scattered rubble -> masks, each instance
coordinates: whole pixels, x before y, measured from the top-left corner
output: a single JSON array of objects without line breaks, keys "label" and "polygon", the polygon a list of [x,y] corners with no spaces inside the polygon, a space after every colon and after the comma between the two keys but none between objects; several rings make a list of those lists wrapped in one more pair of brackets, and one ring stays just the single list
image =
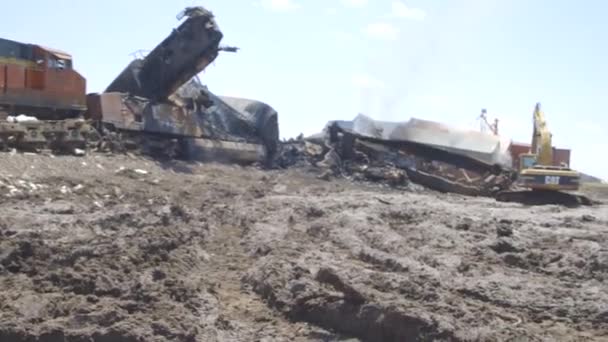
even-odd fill
[{"label": "scattered rubble", "polygon": [[342,176],[352,180],[384,183],[394,187],[401,186],[405,187],[411,182],[416,183],[441,192],[454,193],[471,196],[483,196],[490,197],[499,192],[510,188],[515,178],[515,172],[508,168],[428,145],[405,140],[383,138],[379,135],[370,137],[345,128],[336,123],[329,123],[323,134],[308,138],[301,137],[283,143],[277,162],[278,167],[311,166],[321,169],[320,179],[329,180],[333,176]]}]

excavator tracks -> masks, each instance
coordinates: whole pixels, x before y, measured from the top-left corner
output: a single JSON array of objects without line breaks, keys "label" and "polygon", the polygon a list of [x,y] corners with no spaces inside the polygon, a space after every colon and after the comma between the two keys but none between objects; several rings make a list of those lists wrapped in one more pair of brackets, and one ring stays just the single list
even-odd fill
[{"label": "excavator tracks", "polygon": [[591,199],[583,195],[558,191],[540,190],[509,190],[505,191],[501,191],[495,195],[496,200],[502,202],[514,202],[532,206],[541,205],[560,205],[570,207],[590,206],[595,204]]}]

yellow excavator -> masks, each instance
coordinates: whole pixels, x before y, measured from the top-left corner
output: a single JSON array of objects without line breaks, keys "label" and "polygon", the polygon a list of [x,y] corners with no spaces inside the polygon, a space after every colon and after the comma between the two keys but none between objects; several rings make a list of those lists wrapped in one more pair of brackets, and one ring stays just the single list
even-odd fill
[{"label": "yellow excavator", "polygon": [[518,173],[517,186],[523,188],[499,192],[496,196],[496,200],[507,202],[518,202],[531,205],[556,204],[570,206],[591,205],[592,201],[583,195],[567,192],[571,191],[577,192],[580,187],[580,172],[570,169],[568,165],[553,166],[552,134],[548,129],[540,103],[537,103],[534,110],[533,117],[534,122],[531,149],[530,153],[521,154]]}]

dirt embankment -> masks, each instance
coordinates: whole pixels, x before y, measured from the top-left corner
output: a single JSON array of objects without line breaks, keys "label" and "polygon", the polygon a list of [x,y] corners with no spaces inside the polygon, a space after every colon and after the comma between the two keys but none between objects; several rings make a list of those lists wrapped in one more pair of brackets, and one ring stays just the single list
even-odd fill
[{"label": "dirt embankment", "polygon": [[608,235],[608,210],[604,207],[567,210],[552,206],[535,208],[423,191],[409,192],[340,181],[325,182],[298,170],[265,172],[251,168],[214,165],[162,165],[140,158],[93,156],[79,158],[14,155],[2,163],[0,182],[0,341],[322,341],[357,340],[371,341],[438,340],[602,340],[608,336],[608,253],[605,242]]}]

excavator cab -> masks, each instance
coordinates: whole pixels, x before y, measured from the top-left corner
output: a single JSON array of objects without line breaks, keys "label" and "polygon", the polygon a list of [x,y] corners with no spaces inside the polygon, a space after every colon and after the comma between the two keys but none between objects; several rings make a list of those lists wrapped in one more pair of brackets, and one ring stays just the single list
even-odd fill
[{"label": "excavator cab", "polygon": [[535,154],[526,153],[524,154],[519,155],[520,161],[519,163],[520,169],[519,168],[520,173],[523,169],[527,169],[533,167],[536,163],[536,156]]}]

